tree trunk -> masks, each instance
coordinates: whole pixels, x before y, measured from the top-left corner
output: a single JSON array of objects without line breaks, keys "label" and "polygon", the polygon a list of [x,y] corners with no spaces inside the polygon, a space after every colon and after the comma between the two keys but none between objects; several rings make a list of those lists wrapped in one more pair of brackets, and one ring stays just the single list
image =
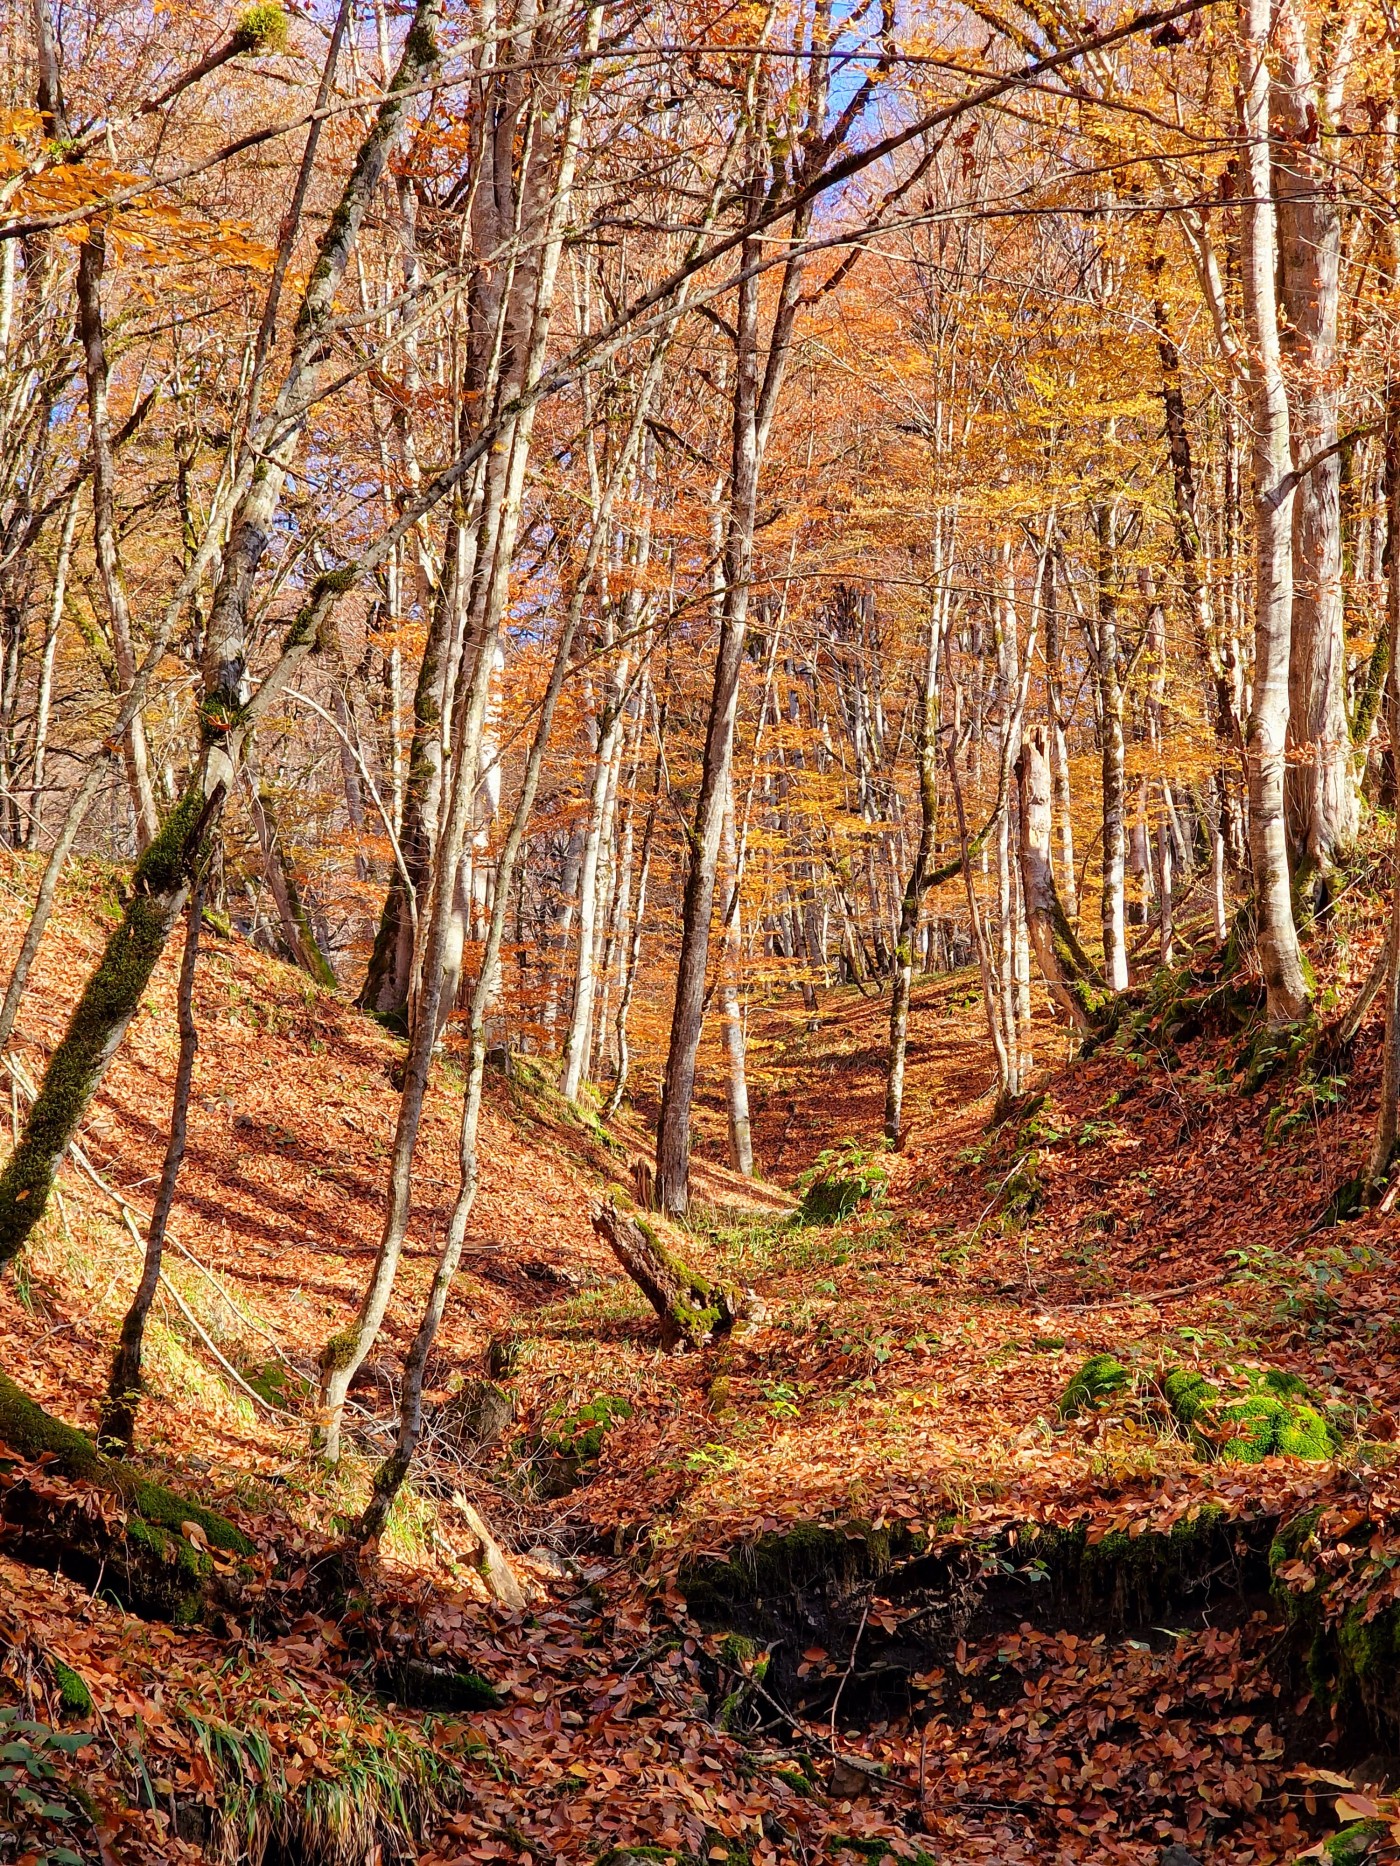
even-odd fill
[{"label": "tree trunk", "polygon": [[1026,919],[1030,941],[1051,997],[1070,1024],[1086,1034],[1096,1027],[1103,1005],[1105,983],[1082,949],[1057,891],[1052,854],[1052,787],[1045,730],[1036,727],[1023,742],[1016,764],[1020,806],[1020,858]]},{"label": "tree trunk", "polygon": [[652,791],[642,835],[630,929],[623,965],[615,1023],[617,1054],[616,1077],[603,1112],[603,1120],[610,1120],[616,1113],[624,1097],[630,1068],[629,1031],[630,1010],[639,969],[653,844],[664,775],[664,743],[665,717],[663,708],[657,723],[657,749],[654,762]]},{"label": "tree trunk", "polygon": [[740,901],[742,875],[738,852],[731,781],[724,817],[723,850],[726,870],[732,892],[723,927],[724,948],[722,961],[721,1004],[726,1063],[728,1128],[731,1166],[745,1178],[753,1175],[753,1154],[746,1066],[746,1045],[740,987],[743,942]]},{"label": "tree trunk", "polygon": [[[1327,873],[1348,855],[1357,835],[1358,815],[1345,687],[1347,671],[1342,588],[1341,457],[1337,442],[1339,382],[1338,325],[1342,211],[1330,160],[1324,157],[1319,127],[1331,127],[1341,95],[1330,96],[1312,69],[1304,20],[1288,0],[1275,11],[1272,43],[1280,66],[1272,91],[1276,160],[1278,268],[1284,317],[1283,354],[1291,370],[1291,446],[1298,465],[1333,447],[1299,482],[1293,508],[1293,592],[1289,670],[1288,760],[1284,787],[1289,843],[1296,871]],[[1334,72],[1348,63],[1358,9],[1351,8],[1333,53]]]},{"label": "tree trunk", "polygon": [[1057,597],[1057,550],[1049,548],[1043,566],[1046,631],[1045,658],[1054,818],[1058,825],[1058,886],[1064,910],[1072,921],[1078,920],[1079,908],[1072,815],[1072,798],[1065,716],[1061,686],[1062,645]]},{"label": "tree trunk", "polygon": [[[411,1208],[413,1163],[432,1055],[436,1042],[444,956],[451,931],[460,867],[473,820],[482,734],[500,632],[507,605],[533,428],[533,402],[507,426],[489,456],[465,653],[471,673],[455,694],[450,796],[436,851],[435,878],[418,988],[412,1003],[409,1053],[390,1163],[388,1204],[376,1259],[354,1320],[327,1342],[320,1355],[322,1450],[331,1464],[339,1458],[341,1418],[351,1379],[379,1333],[392,1293]],[[537,241],[537,268],[520,309],[516,372],[502,380],[497,393],[508,400],[536,386],[543,373],[559,258],[562,247],[602,10],[593,7],[588,14],[583,55],[558,141],[549,152],[535,151],[543,170],[529,172],[520,184],[522,232]],[[425,1360],[456,1265],[474,1186],[467,1193],[459,1231],[455,1214],[418,1337]],[[412,1455],[410,1444],[386,1494],[391,1502]],[[509,882],[498,886],[493,916],[504,918]],[[416,1401],[406,1416],[416,1420]]]},{"label": "tree trunk", "polygon": [[[49,616],[41,658],[38,692],[36,697],[33,759],[30,792],[29,820],[26,827],[25,844],[32,851],[41,845],[45,804],[45,782],[55,656],[64,607],[68,574],[78,511],[78,499],[75,493],[66,507],[55,565]],[[9,1036],[7,1030],[0,1038],[0,1049]]]},{"label": "tree trunk", "polygon": [[899,1146],[903,1132],[903,1106],[909,1013],[919,914],[927,890],[937,839],[938,681],[942,647],[942,592],[935,596],[928,621],[922,682],[917,696],[916,763],[920,801],[920,831],[913,860],[901,900],[891,987],[890,1037],[883,1132],[892,1145]]},{"label": "tree trunk", "polygon": [[994,971],[975,889],[972,866],[972,857],[960,784],[957,772],[955,749],[951,744],[946,753],[957,820],[961,869],[964,879],[973,945],[978,961],[984,1008],[996,1063],[998,1099],[1003,1100],[1012,1092],[1013,1070],[999,1012]]},{"label": "tree trunk", "polygon": [[1255,659],[1252,708],[1248,730],[1250,841],[1259,949],[1266,983],[1269,1022],[1277,1027],[1298,1019],[1309,996],[1292,910],[1284,805],[1292,600],[1292,491],[1289,416],[1282,367],[1275,283],[1276,247],[1270,131],[1270,87],[1267,57],[1271,23],[1271,0],[1241,0],[1241,123],[1247,163],[1246,196],[1241,208],[1244,309],[1248,337],[1255,509]]},{"label": "tree trunk", "polygon": [[622,739],[624,687],[628,662],[625,655],[614,671],[598,722],[598,737],[578,885],[575,988],[570,1024],[565,1040],[562,1092],[569,1101],[576,1102],[587,1074],[597,981],[596,954],[601,870],[605,838]]},{"label": "tree trunk", "polygon": [[247,768],[249,802],[263,858],[264,874],[273,897],[287,957],[325,989],[335,991],[338,987],[337,977],[318,941],[285,850],[272,801],[264,787],[251,758]]},{"label": "tree trunk", "polygon": [[141,1277],[122,1326],[100,1415],[98,1443],[105,1450],[131,1451],[136,1413],[141,1394],[144,1328],[159,1285],[164,1241],[186,1145],[188,1108],[198,1044],[198,1032],[193,1007],[193,994],[208,867],[202,866],[188,904],[186,934],[177,994],[177,1017],[180,1041],[169,1133],[159,1186],[150,1221]]},{"label": "tree trunk", "polygon": [[751,270],[758,253],[750,241],[743,248],[745,275],[741,287],[732,425],[730,508],[724,555],[725,591],[704,748],[700,790],[690,839],[690,860],[683,900],[681,946],[657,1141],[656,1185],[659,1207],[666,1212],[683,1216],[688,1206],[692,1099],[706,995],[706,975],[725,800],[729,785],[752,573],[761,453],[759,421],[759,281]]},{"label": "tree trunk", "polygon": [[[456,547],[450,549],[432,611],[414,694],[413,717],[402,818],[397,832],[407,874],[419,901],[426,900],[441,803],[449,665],[454,649],[460,652],[465,590],[460,564],[463,554],[460,515],[451,528]],[[366,978],[357,999],[361,1007],[386,1017],[406,1017],[414,965],[414,928],[406,878],[396,869],[389,882]]]},{"label": "tree trunk", "polygon": [[[406,105],[438,60],[435,36],[442,0],[419,0],[396,75],[362,143],[307,280],[294,330],[295,342],[270,429],[258,431],[269,447],[248,475],[247,487],[234,512],[205,642],[201,761],[159,832],[134,867],[129,902],[49,1063],[21,1139],[0,1177],[0,1268],[17,1254],[45,1209],[54,1171],[138,1005],[188,893],[190,870],[204,836],[218,818],[258,710],[270,704],[301,659],[312,651],[330,606],[347,581],[341,572],[317,579],[283,641],[281,657],[250,703],[246,691],[249,610],[255,576],[270,541],[283,478],[306,413],[300,404],[323,349],[325,327],[360,226],[405,119]],[[140,708],[151,656],[131,685],[118,722],[123,733]]]},{"label": "tree trunk", "polygon": [[[1383,989],[1385,1013],[1380,1104],[1372,1146],[1369,1169],[1373,1186],[1378,1186],[1392,1168],[1400,1135],[1400,815],[1397,811],[1394,839],[1395,874],[1386,942],[1386,958]],[[1400,641],[1400,377],[1393,357],[1385,407],[1385,487],[1387,519],[1386,560],[1386,634],[1390,643],[1385,686],[1389,735],[1392,748],[1400,746],[1400,668],[1397,664]]]},{"label": "tree trunk", "polygon": [[[79,318],[85,361],[93,475],[94,549],[108,611],[116,672],[121,690],[129,691],[137,674],[127,593],[117,548],[114,464],[108,413],[108,373],[101,291],[106,255],[106,233],[101,219],[91,221],[80,255],[77,277]],[[140,713],[132,718],[123,739],[123,751],[138,854],[144,851],[158,832],[158,818],[149,776],[149,752]]]},{"label": "tree trunk", "polygon": [[1101,717],[1102,834],[1102,871],[1101,916],[1105,976],[1110,989],[1121,992],[1129,986],[1125,923],[1125,812],[1126,790],[1122,692],[1117,631],[1117,594],[1112,581],[1116,573],[1116,515],[1110,505],[1100,505],[1093,514],[1097,539],[1098,631],[1096,665]]}]

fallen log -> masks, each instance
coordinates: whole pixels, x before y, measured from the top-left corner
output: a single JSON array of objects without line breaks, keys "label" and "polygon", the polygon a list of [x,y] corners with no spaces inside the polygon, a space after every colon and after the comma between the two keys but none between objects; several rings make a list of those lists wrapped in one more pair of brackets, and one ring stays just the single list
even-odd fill
[{"label": "fallen log", "polygon": [[127,1462],[102,1455],[88,1436],[50,1415],[0,1371],[0,1446],[9,1446],[18,1456],[7,1461],[0,1450],[0,1544],[21,1560],[58,1571],[113,1594],[123,1606],[145,1616],[189,1624],[213,1618],[237,1605],[240,1566],[255,1553],[252,1542],[228,1519],[150,1479]]},{"label": "fallen log", "polygon": [[694,1350],[729,1332],[740,1313],[741,1294],[735,1287],[699,1273],[665,1248],[654,1226],[638,1214],[623,1212],[612,1199],[593,1207],[591,1215],[594,1231],[607,1242],[624,1270],[640,1288],[659,1317],[662,1347],[668,1352]]}]

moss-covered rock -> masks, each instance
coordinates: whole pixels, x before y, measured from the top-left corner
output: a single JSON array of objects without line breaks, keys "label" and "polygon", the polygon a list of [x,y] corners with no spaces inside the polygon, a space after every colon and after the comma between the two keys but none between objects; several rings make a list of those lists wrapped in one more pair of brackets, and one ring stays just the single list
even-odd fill
[{"label": "moss-covered rock", "polygon": [[230,1520],[144,1477],[130,1465],[101,1455],[90,1438],[44,1411],[5,1374],[0,1371],[0,1439],[33,1463],[47,1453],[65,1476],[114,1494],[147,1523],[183,1535],[186,1525],[194,1524],[211,1546],[233,1554],[252,1555],[254,1545]]},{"label": "moss-covered rock", "polygon": [[703,1622],[725,1626],[748,1610],[773,1601],[787,1608],[797,1594],[809,1589],[840,1589],[888,1573],[896,1563],[923,1553],[927,1539],[896,1523],[878,1528],[863,1518],[839,1523],[800,1522],[783,1531],[765,1534],[737,1549],[728,1560],[698,1559],[682,1567],[677,1582],[692,1612]]},{"label": "moss-covered rock", "polygon": [[862,1204],[879,1204],[888,1189],[889,1167],[880,1155],[852,1140],[821,1152],[813,1168],[799,1181],[803,1191],[798,1214],[803,1223],[836,1224],[851,1216]]},{"label": "moss-covered rock", "polygon": [[1400,1730],[1400,1609],[1391,1604],[1370,1615],[1370,1603],[1363,1600],[1353,1604],[1344,1614],[1335,1630],[1339,1695],[1344,1703],[1349,1700],[1359,1707],[1371,1729],[1392,1744]]},{"label": "moss-covered rock", "polygon": [[561,1497],[592,1478],[607,1437],[615,1425],[631,1417],[635,1408],[629,1400],[618,1396],[602,1395],[576,1407],[559,1406],[551,1413],[542,1432],[524,1443],[530,1457],[535,1490],[544,1497]]},{"label": "moss-covered rock", "polygon": [[608,1850],[599,1856],[595,1866],[650,1866],[651,1862],[673,1862],[675,1866],[748,1866],[752,1858],[752,1850],[741,1841],[727,1838],[714,1829],[707,1829],[699,1852],[682,1849],[676,1846],[662,1846],[649,1843],[636,1843]]},{"label": "moss-covered rock", "polygon": [[1187,1429],[1200,1456],[1234,1463],[1255,1464],[1271,1456],[1289,1456],[1317,1462],[1331,1457],[1337,1449],[1337,1434],[1300,1377],[1286,1369],[1268,1368],[1248,1373],[1248,1391],[1229,1398],[1194,1368],[1172,1368],[1162,1380],[1163,1393],[1174,1418]]},{"label": "moss-covered rock", "polygon": [[1335,1449],[1332,1431],[1324,1417],[1310,1404],[1290,1401],[1269,1392],[1256,1392],[1219,1409],[1217,1416],[1226,1435],[1219,1450],[1222,1461],[1249,1464],[1258,1463],[1270,1456],[1289,1456],[1314,1461],[1327,1460]]},{"label": "moss-covered rock", "polygon": [[826,1849],[832,1856],[845,1852],[872,1863],[872,1866],[885,1859],[902,1862],[902,1866],[938,1866],[933,1857],[922,1850],[896,1852],[891,1842],[884,1839],[834,1834],[826,1839]]},{"label": "moss-covered rock", "polygon": [[1387,1823],[1376,1819],[1363,1819],[1350,1824],[1323,1843],[1323,1855],[1331,1866],[1358,1866],[1373,1857],[1374,1844],[1388,1833]]},{"label": "moss-covered rock", "polygon": [[1193,1427],[1198,1420],[1219,1399],[1219,1390],[1194,1368],[1174,1367],[1166,1373],[1163,1380],[1163,1391],[1169,1407],[1175,1419],[1184,1427]]},{"label": "moss-covered rock", "polygon": [[1133,1382],[1130,1370],[1112,1354],[1104,1352],[1090,1356],[1067,1384],[1057,1408],[1062,1419],[1069,1419],[1095,1408],[1125,1392]]}]

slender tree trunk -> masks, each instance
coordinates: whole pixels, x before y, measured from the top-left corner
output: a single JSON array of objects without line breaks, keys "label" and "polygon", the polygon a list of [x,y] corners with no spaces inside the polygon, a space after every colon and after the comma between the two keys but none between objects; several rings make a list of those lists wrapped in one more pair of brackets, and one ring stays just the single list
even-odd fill
[{"label": "slender tree trunk", "polygon": [[1242,0],[1241,127],[1245,145],[1246,198],[1241,208],[1244,305],[1250,360],[1255,508],[1255,658],[1252,707],[1247,738],[1250,790],[1250,844],[1259,948],[1266,983],[1269,1023],[1282,1026],[1297,1020],[1310,996],[1292,911],[1284,806],[1292,605],[1292,466],[1288,407],[1282,368],[1275,283],[1276,247],[1270,131],[1270,88],[1267,55],[1271,24],[1271,0]]},{"label": "slender tree trunk", "polygon": [[884,1138],[897,1147],[903,1136],[903,1103],[913,969],[920,911],[927,890],[937,840],[938,684],[944,621],[942,590],[934,596],[928,620],[922,680],[917,696],[915,757],[920,801],[920,829],[917,845],[901,900],[891,985],[890,1035],[884,1117]]},{"label": "slender tree trunk", "polygon": [[339,988],[335,973],[318,941],[288,858],[272,803],[260,779],[254,762],[250,757],[246,768],[250,808],[262,853],[264,874],[275,905],[286,955],[325,989],[333,991]]},{"label": "slender tree trunk", "polygon": [[1165,812],[1158,819],[1156,839],[1158,874],[1160,954],[1162,965],[1169,967],[1174,963],[1174,873],[1173,836],[1170,823]]},{"label": "slender tree trunk", "polygon": [[725,590],[694,825],[690,835],[690,860],[683,900],[682,931],[672,1023],[657,1140],[656,1193],[660,1210],[683,1216],[688,1206],[691,1115],[696,1063],[704,1015],[706,976],[725,800],[730,779],[752,573],[760,466],[759,285],[749,271],[757,255],[744,245],[745,277],[741,285],[733,410],[729,516],[724,554]]},{"label": "slender tree trunk", "polygon": [[575,992],[569,1029],[565,1039],[562,1092],[571,1103],[578,1100],[588,1068],[597,977],[595,955],[599,907],[599,880],[604,858],[604,842],[623,728],[622,705],[627,662],[625,658],[615,671],[598,723],[598,740],[589,800],[589,815],[580,864],[578,891]]},{"label": "slender tree trunk", "polygon": [[[1369,1166],[1372,1185],[1378,1185],[1389,1174],[1400,1138],[1400,814],[1397,810],[1394,843],[1395,876],[1387,934],[1383,997],[1385,1011],[1381,1095]],[[1386,634],[1390,643],[1385,684],[1387,720],[1391,748],[1400,747],[1400,598],[1400,360],[1392,355],[1386,391],[1384,478],[1388,524],[1385,551],[1386,595]]]},{"label": "slender tree trunk", "polygon": [[369,866],[362,849],[358,846],[364,835],[366,821],[360,772],[357,764],[356,749],[357,731],[346,696],[337,680],[332,683],[332,702],[338,733],[340,769],[349,825],[357,843],[355,858],[356,879],[362,882],[369,880]]},{"label": "slender tree trunk", "polygon": [[721,1008],[726,1059],[728,1128],[731,1164],[740,1175],[751,1177],[754,1169],[746,1064],[746,1045],[740,989],[743,939],[739,896],[742,879],[735,823],[732,780],[724,816],[723,851],[726,872],[732,894],[724,925],[724,945],[721,987]]},{"label": "slender tree trunk", "polygon": [[1097,674],[1100,703],[1102,748],[1101,762],[1103,818],[1101,916],[1105,974],[1110,990],[1123,991],[1129,984],[1125,922],[1125,815],[1126,789],[1122,691],[1117,630],[1116,553],[1116,516],[1111,505],[1100,505],[1094,513],[1097,548],[1098,607]]},{"label": "slender tree trunk", "polygon": [[1084,1033],[1093,1029],[1104,995],[1104,980],[1084,953],[1061,900],[1055,880],[1052,852],[1052,785],[1045,732],[1038,728],[1025,737],[1016,763],[1020,808],[1020,860],[1028,935],[1050,996],[1068,1022]]},{"label": "slender tree trunk", "polygon": [[[77,276],[79,315],[87,377],[87,395],[93,469],[94,548],[108,612],[116,672],[121,690],[129,691],[135,679],[136,666],[127,593],[117,547],[114,462],[108,411],[108,373],[101,289],[106,257],[106,231],[101,219],[92,220],[81,250]],[[150,780],[148,745],[139,712],[131,721],[123,738],[123,749],[138,855],[157,835],[159,821]]]},{"label": "slender tree trunk", "polygon": [[1044,607],[1046,622],[1045,662],[1054,820],[1058,825],[1058,889],[1064,910],[1072,922],[1078,919],[1079,908],[1072,812],[1072,797],[1065,715],[1061,687],[1063,646],[1060,632],[1057,593],[1058,554],[1054,547],[1052,531],[1043,565]]},{"label": "slender tree trunk", "polygon": [[985,1012],[996,1064],[998,1099],[1003,1100],[1012,1093],[1013,1067],[1003,1031],[994,970],[975,888],[965,812],[957,771],[955,748],[949,745],[947,757],[957,821],[961,864],[965,887],[973,945],[977,957]]},{"label": "slender tree trunk", "polygon": [[[33,849],[40,847],[45,801],[44,793],[55,656],[65,601],[67,580],[78,513],[78,498],[76,493],[69,501],[65,512],[55,565],[52,594],[41,660],[35,712],[34,743],[29,815],[25,837],[26,847]],[[7,1039],[8,1032],[0,1036],[0,1049]]]},{"label": "slender tree trunk", "polygon": [[[500,630],[505,615],[533,428],[533,404],[513,420],[495,457],[500,484],[489,485],[482,503],[482,524],[490,548],[477,548],[468,645],[470,677],[456,693],[448,809],[436,850],[435,881],[418,990],[414,998],[405,1080],[390,1162],[389,1197],[378,1252],[355,1319],[326,1344],[320,1358],[322,1447],[328,1463],[338,1461],[343,1406],[353,1377],[379,1333],[392,1293],[411,1208],[413,1162],[437,1031],[444,958],[452,927],[459,873],[474,814],[482,735]],[[526,229],[535,228],[539,260],[517,336],[522,352],[517,376],[502,385],[504,396],[535,386],[543,372],[553,301],[602,10],[596,6],[588,13],[582,61],[573,83],[547,199],[543,197],[544,173],[526,179]],[[457,1264],[474,1185],[467,1189],[465,1181],[405,1375],[405,1419],[418,1418],[423,1370]],[[498,881],[491,926],[503,925],[510,887]],[[387,1480],[385,1514],[413,1455],[409,1443],[398,1476]],[[476,992],[489,973],[483,964]]]},{"label": "slender tree trunk", "polygon": [[471,996],[468,1026],[468,1062],[459,1138],[459,1184],[434,1277],[415,1338],[405,1359],[398,1434],[395,1445],[376,1472],[371,1498],[357,1532],[362,1543],[377,1542],[409,1471],[422,1429],[422,1395],[424,1374],[460,1259],[479,1183],[478,1139],[486,1066],[486,1019],[499,988],[500,954],[510,893],[533,807],[560,693],[568,671],[576,631],[582,615],[584,591],[609,520],[605,506],[557,646],[550,679],[540,708],[520,792],[498,860],[496,885],[482,959]]},{"label": "slender tree trunk", "polygon": [[198,1033],[193,1006],[193,991],[208,869],[208,861],[200,868],[187,909],[187,927],[177,994],[177,1017],[180,1041],[169,1134],[159,1185],[150,1223],[141,1277],[121,1329],[99,1422],[98,1447],[108,1452],[129,1453],[133,1442],[136,1412],[141,1395],[144,1330],[159,1284],[164,1241],[186,1145],[189,1100],[198,1045]]},{"label": "slender tree trunk", "polygon": [[615,1025],[617,1052],[616,1077],[603,1112],[603,1120],[611,1120],[621,1105],[626,1089],[630,1067],[629,1030],[630,1011],[639,970],[653,845],[664,774],[664,712],[658,720],[652,791],[642,835],[631,925],[619,994]]}]

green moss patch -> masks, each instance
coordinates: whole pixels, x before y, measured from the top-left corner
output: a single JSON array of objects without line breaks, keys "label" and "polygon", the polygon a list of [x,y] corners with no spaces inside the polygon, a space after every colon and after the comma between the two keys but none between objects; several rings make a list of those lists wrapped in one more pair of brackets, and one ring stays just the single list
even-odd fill
[{"label": "green moss patch", "polygon": [[1376,1819],[1364,1819],[1352,1823],[1327,1840],[1323,1845],[1323,1855],[1331,1866],[1359,1866],[1371,1857],[1374,1843],[1386,1835],[1388,1828],[1386,1822]]},{"label": "green moss patch", "polygon": [[1096,1408],[1125,1392],[1131,1386],[1132,1376],[1126,1365],[1110,1353],[1100,1353],[1089,1357],[1068,1383],[1059,1401],[1058,1410],[1061,1418],[1069,1419]]},{"label": "green moss patch", "polygon": [[1271,1456],[1289,1456],[1312,1461],[1327,1460],[1337,1451],[1337,1435],[1299,1376],[1279,1367],[1248,1371],[1248,1391],[1229,1398],[1195,1369],[1174,1368],[1164,1377],[1163,1392],[1174,1418],[1187,1429],[1200,1455],[1231,1463],[1256,1464]]},{"label": "green moss patch", "polygon": [[90,1716],[94,1708],[91,1692],[80,1674],[56,1657],[50,1656],[48,1662],[59,1696],[61,1707],[66,1714],[82,1717]]},{"label": "green moss patch", "polygon": [[555,1454],[585,1462],[595,1460],[600,1456],[606,1436],[616,1423],[629,1419],[635,1411],[632,1403],[624,1398],[604,1395],[576,1408],[554,1415],[553,1429],[545,1437],[545,1446]]}]

